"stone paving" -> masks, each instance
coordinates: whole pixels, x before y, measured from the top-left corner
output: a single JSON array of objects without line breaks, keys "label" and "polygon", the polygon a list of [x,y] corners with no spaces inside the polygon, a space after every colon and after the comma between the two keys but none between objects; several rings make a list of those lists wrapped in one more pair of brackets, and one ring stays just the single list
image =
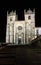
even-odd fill
[{"label": "stone paving", "polygon": [[35,48],[32,49],[27,46],[7,46],[1,49],[0,50],[0,65],[2,64],[3,65],[9,65],[7,64],[16,65],[41,65],[41,49],[33,49]]}]

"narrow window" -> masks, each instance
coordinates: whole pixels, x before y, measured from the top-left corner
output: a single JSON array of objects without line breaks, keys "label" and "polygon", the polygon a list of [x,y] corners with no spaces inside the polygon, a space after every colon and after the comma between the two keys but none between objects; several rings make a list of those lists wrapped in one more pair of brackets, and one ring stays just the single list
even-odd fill
[{"label": "narrow window", "polygon": [[12,21],[12,17],[11,16],[10,21]]},{"label": "narrow window", "polygon": [[31,16],[28,16],[28,19],[31,19]]}]

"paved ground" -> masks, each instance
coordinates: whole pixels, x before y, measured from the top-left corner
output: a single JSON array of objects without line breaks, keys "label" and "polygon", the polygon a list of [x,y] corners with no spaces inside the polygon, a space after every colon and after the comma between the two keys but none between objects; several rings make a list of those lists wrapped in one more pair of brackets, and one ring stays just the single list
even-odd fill
[{"label": "paved ground", "polygon": [[16,65],[32,65],[30,64],[35,65],[41,65],[41,49],[32,49],[27,46],[6,46],[8,47],[4,47],[3,49],[0,49],[0,65],[2,64],[3,65],[9,65],[7,64]]}]

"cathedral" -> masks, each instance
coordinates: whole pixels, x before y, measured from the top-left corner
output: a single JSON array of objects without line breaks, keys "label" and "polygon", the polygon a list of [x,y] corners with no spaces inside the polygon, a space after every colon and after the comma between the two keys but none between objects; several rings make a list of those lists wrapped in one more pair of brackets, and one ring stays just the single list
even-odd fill
[{"label": "cathedral", "polygon": [[24,10],[24,16],[25,20],[18,21],[16,13],[16,11],[13,12],[13,11],[9,13],[7,11],[7,19],[6,32],[6,43],[10,43],[13,44],[11,43],[16,44],[30,44],[31,40],[35,38],[35,9],[33,9],[33,11],[29,9],[28,11]]}]

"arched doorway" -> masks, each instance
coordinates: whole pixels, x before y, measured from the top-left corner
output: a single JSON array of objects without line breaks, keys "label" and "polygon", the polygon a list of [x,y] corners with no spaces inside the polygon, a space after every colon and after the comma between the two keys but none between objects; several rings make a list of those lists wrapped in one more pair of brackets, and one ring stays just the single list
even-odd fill
[{"label": "arched doorway", "polygon": [[21,44],[22,42],[22,38],[20,36],[18,39],[18,44]]}]

